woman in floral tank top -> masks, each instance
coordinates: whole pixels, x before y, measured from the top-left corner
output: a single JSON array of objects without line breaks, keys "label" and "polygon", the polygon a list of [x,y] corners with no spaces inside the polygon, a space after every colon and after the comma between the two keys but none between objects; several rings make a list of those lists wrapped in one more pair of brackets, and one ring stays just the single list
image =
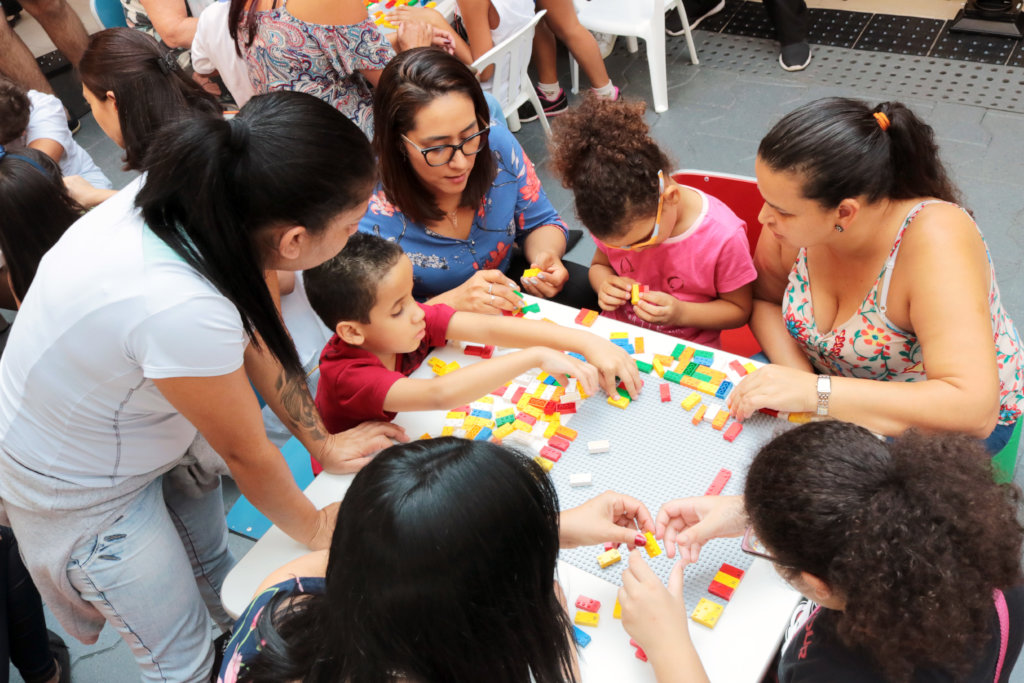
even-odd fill
[{"label": "woman in floral tank top", "polygon": [[755,255],[758,274],[751,327],[773,364],[746,378],[731,395],[731,411],[741,419],[761,408],[825,414],[862,425],[885,436],[911,429],[962,431],[986,440],[990,452],[997,452],[1008,440],[1024,407],[1024,354],[1019,333],[1003,306],[986,244],[971,216],[958,206],[959,194],[944,171],[931,128],[900,103],[884,103],[872,108],[860,101],[830,97],[807,104],[783,118],[761,142],[756,165],[758,186],[766,202],[759,217],[764,226]]}]

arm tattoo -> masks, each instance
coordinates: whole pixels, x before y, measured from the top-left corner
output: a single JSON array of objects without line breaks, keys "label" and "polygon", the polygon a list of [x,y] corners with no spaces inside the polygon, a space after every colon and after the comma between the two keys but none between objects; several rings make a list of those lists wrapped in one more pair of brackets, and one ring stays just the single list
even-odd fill
[{"label": "arm tattoo", "polygon": [[304,378],[291,376],[282,369],[275,381],[275,389],[278,393],[284,410],[292,423],[289,428],[296,428],[308,434],[310,439],[320,441],[326,438],[327,434],[310,392]]}]

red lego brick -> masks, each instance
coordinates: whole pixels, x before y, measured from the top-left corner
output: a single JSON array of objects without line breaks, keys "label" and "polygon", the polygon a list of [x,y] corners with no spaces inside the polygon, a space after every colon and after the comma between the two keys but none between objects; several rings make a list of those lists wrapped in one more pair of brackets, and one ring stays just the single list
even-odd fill
[{"label": "red lego brick", "polygon": [[745,573],[744,571],[729,564],[723,563],[719,570],[724,573],[734,577],[738,579],[742,579]]},{"label": "red lego brick", "polygon": [[768,408],[762,408],[758,411],[773,417],[778,417],[778,411]]},{"label": "red lego brick", "polygon": [[579,609],[586,611],[595,613],[599,611],[601,603],[594,599],[581,595],[580,595],[575,602],[575,606]]},{"label": "red lego brick", "polygon": [[708,592],[727,601],[731,599],[734,589],[723,584],[717,581],[712,581],[708,589]]},{"label": "red lego brick", "polygon": [[723,437],[726,441],[733,442],[742,431],[743,427],[742,423],[738,422],[733,422],[731,426],[727,429],[723,435]]},{"label": "red lego brick", "polygon": [[549,439],[548,444],[552,447],[564,452],[571,445],[570,441],[564,438],[557,435],[554,435]]},{"label": "red lego brick", "polygon": [[516,415],[516,419],[524,422],[531,425],[531,426],[536,424],[536,418],[524,412],[521,412]]},{"label": "red lego brick", "polygon": [[719,495],[730,478],[732,473],[728,470],[723,468],[718,473],[704,495],[710,496],[713,495]]},{"label": "red lego brick", "polygon": [[511,399],[511,403],[516,406],[526,390],[526,387],[519,386],[514,393]]},{"label": "red lego brick", "polygon": [[562,452],[556,449],[552,448],[548,446],[541,447],[540,454],[541,456],[553,462],[557,462],[561,458],[563,454]]},{"label": "red lego brick", "polygon": [[479,356],[483,359],[488,359],[492,358],[495,348],[493,345],[485,345]]},{"label": "red lego brick", "polygon": [[543,411],[545,415],[550,415],[556,412],[557,402],[548,399],[543,407]]},{"label": "red lego brick", "polygon": [[660,394],[661,402],[666,402],[671,401],[671,391],[670,387],[668,383],[662,383],[660,386]]},{"label": "red lego brick", "polygon": [[575,401],[568,402],[560,402],[555,410],[561,414],[572,414],[577,412],[577,405]]}]

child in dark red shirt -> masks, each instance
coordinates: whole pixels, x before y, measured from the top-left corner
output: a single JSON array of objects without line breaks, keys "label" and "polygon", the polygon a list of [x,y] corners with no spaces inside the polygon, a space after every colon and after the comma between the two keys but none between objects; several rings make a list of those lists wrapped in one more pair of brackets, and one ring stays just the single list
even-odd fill
[{"label": "child in dark red shirt", "polygon": [[[635,362],[621,348],[586,331],[556,327],[547,322],[453,311],[450,306],[418,304],[413,297],[413,268],[399,245],[370,234],[356,233],[338,256],[305,273],[304,281],[310,304],[326,325],[336,331],[320,357],[320,377],[315,401],[327,429],[334,434],[370,420],[392,420],[397,412],[445,409],[475,400],[530,368],[540,367],[561,382],[570,373],[589,394],[595,390],[598,383],[611,394],[618,375],[633,396],[640,386]],[[408,377],[424,360],[432,348],[443,346],[450,339],[521,349],[430,379],[412,379]],[[581,362],[561,351],[572,351],[586,356],[588,363]],[[322,471],[314,459],[314,473]]]}]

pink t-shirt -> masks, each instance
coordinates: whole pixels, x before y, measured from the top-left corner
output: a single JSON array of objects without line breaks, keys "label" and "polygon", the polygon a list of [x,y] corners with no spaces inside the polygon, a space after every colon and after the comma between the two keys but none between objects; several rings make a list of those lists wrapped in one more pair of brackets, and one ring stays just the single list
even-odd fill
[{"label": "pink t-shirt", "polygon": [[[615,274],[631,278],[655,291],[670,293],[681,301],[704,303],[719,298],[720,293],[733,291],[755,280],[756,274],[746,234],[746,225],[721,200],[694,189],[702,196],[703,206],[700,215],[684,233],[670,238],[658,245],[637,251],[630,251],[610,247],[595,239],[596,245],[607,257]],[[613,311],[606,311],[602,314],[644,328],[652,329],[701,344],[718,347],[720,331],[680,326],[660,326],[641,320],[628,303]]]}]

